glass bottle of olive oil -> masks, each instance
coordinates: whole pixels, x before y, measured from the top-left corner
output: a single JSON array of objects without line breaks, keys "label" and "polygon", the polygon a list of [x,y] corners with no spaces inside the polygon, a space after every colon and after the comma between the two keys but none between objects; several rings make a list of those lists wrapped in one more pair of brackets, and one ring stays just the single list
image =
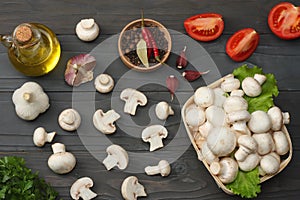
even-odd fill
[{"label": "glass bottle of olive oil", "polygon": [[12,35],[13,36],[5,35],[0,35],[0,39],[4,46],[8,47],[8,56],[11,62],[17,70],[28,76],[40,76],[46,74],[55,68],[60,58],[61,52],[60,44],[56,36],[49,28],[44,25],[36,23],[23,23],[16,27]]}]

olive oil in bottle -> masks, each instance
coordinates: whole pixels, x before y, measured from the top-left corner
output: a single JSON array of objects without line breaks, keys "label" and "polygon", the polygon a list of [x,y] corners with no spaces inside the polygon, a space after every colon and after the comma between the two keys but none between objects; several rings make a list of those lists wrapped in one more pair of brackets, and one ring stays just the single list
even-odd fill
[{"label": "olive oil in bottle", "polygon": [[17,70],[28,76],[40,76],[46,74],[51,71],[55,68],[60,58],[61,50],[59,42],[56,36],[49,28],[44,25],[36,23],[23,23],[16,27],[13,33],[12,37],[6,36],[2,36],[1,39],[2,43],[6,46],[9,47],[8,52],[8,56],[11,62]]}]

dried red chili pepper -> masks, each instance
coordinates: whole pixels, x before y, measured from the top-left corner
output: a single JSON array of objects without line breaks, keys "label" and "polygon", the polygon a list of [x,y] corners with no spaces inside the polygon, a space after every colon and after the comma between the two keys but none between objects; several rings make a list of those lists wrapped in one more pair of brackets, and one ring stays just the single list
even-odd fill
[{"label": "dried red chili pepper", "polygon": [[145,26],[144,21],[144,19],[143,10],[141,14],[142,15],[141,30],[143,39],[145,40],[147,47],[147,57],[150,58],[152,53],[152,46],[149,36],[147,29],[148,30]]}]

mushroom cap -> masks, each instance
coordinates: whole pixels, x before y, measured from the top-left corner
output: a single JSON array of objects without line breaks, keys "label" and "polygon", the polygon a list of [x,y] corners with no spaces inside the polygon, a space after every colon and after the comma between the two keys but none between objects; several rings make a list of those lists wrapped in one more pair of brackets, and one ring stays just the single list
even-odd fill
[{"label": "mushroom cap", "polygon": [[120,115],[116,112],[114,110],[110,110],[105,113],[100,109],[99,109],[94,113],[93,118],[93,123],[96,128],[101,132],[105,134],[111,134],[115,132],[116,131],[116,127],[114,124],[114,122],[120,118]]},{"label": "mushroom cap", "polygon": [[224,82],[221,83],[221,89],[225,92],[230,92],[234,90],[238,90],[236,89],[240,88],[240,81],[236,78],[235,78],[232,76],[225,78]]},{"label": "mushroom cap", "polygon": [[258,147],[257,151],[259,155],[264,155],[269,153],[274,150],[275,146],[273,139],[270,133],[256,133],[251,136],[257,141]]},{"label": "mushroom cap", "polygon": [[241,85],[243,90],[247,96],[251,97],[255,97],[260,95],[262,91],[261,84],[260,86],[259,82],[252,77],[246,77],[242,82],[242,84]]},{"label": "mushroom cap", "polygon": [[276,106],[274,106],[267,111],[269,112],[267,112],[271,120],[272,124],[272,130],[275,131],[279,131],[283,125],[283,116],[282,112],[280,108]]},{"label": "mushroom cap", "polygon": [[253,153],[257,151],[258,145],[255,139],[249,135],[240,135],[237,141],[239,146],[239,149],[235,152],[234,157],[235,157],[237,161],[243,161],[246,157],[249,154]]},{"label": "mushroom cap", "polygon": [[67,131],[73,131],[77,129],[80,125],[81,123],[81,119],[80,115],[75,109],[69,108],[64,110],[59,114],[58,121],[61,128]]},{"label": "mushroom cap", "polygon": [[130,115],[135,115],[137,105],[144,106],[147,104],[147,97],[141,92],[135,89],[131,88],[127,88],[123,90],[120,95],[121,100],[125,101],[124,112],[127,113],[132,114]]},{"label": "mushroom cap", "polygon": [[165,120],[167,119],[169,115],[174,115],[174,112],[170,105],[166,102],[164,101],[162,101],[158,103],[155,108],[155,112],[157,117],[161,120]]},{"label": "mushroom cap", "polygon": [[224,103],[226,99],[225,92],[220,88],[218,87],[213,89],[214,93],[214,101],[213,105],[221,107],[223,107],[223,103]]},{"label": "mushroom cap", "polygon": [[161,160],[158,164],[159,169],[160,167],[160,172],[161,176],[168,176],[170,174],[171,170],[171,168],[169,162],[165,160]]},{"label": "mushroom cap", "polygon": [[212,125],[216,127],[218,126],[222,126],[226,124],[225,115],[225,114],[224,110],[220,107],[213,105],[211,106],[209,106],[205,111],[205,115],[207,119]]},{"label": "mushroom cap", "polygon": [[270,129],[272,125],[271,120],[267,113],[263,111],[259,110],[258,110],[251,113],[251,117],[249,121],[248,122],[248,126],[250,130],[254,133],[264,133],[270,130]]},{"label": "mushroom cap", "polygon": [[200,106],[196,106],[192,109],[189,109],[186,113],[185,119],[186,117],[186,122],[189,126],[193,128],[197,128],[205,122],[206,118],[205,113],[203,109],[204,108],[198,107]]},{"label": "mushroom cap", "polygon": [[233,159],[229,157],[224,157],[218,162],[213,162],[210,166],[211,173],[218,176],[222,183],[227,184],[232,182],[236,179],[238,172],[238,166],[237,162]]},{"label": "mushroom cap", "polygon": [[[117,162],[112,164],[114,164],[120,169],[122,170],[126,168],[128,164],[129,160],[128,155],[125,149],[124,150],[121,146],[114,144],[107,147],[106,151],[108,155],[109,156],[105,158],[107,159],[104,159],[103,163],[108,170],[110,170],[112,166],[111,167],[111,162]],[[108,160],[111,159],[111,161]]]},{"label": "mushroom cap", "polygon": [[194,94],[194,100],[195,104],[201,107],[205,108],[211,106],[214,102],[214,97],[215,93],[214,93],[213,89],[210,88],[206,86],[202,86],[197,89]]},{"label": "mushroom cap", "polygon": [[138,178],[134,176],[128,176],[123,182],[121,187],[121,191],[122,195],[125,200],[136,200],[138,196],[139,197],[147,196],[146,192],[145,191],[144,186],[142,185],[138,182]]},{"label": "mushroom cap", "polygon": [[278,155],[286,155],[284,154],[288,153],[289,149],[289,143],[287,137],[285,133],[281,131],[275,131],[277,132],[273,132],[273,139],[275,146],[275,151],[276,151]]},{"label": "mushroom cap", "polygon": [[219,157],[228,155],[235,149],[236,145],[236,134],[228,127],[224,127],[226,126],[222,127],[216,127],[212,129],[209,133],[207,137],[207,144],[209,148],[213,154]]},{"label": "mushroom cap", "polygon": [[76,29],[75,29],[77,37],[83,41],[92,41],[97,38],[98,34],[99,36],[100,29],[98,25],[95,21],[94,19],[83,19],[76,25]]},{"label": "mushroom cap", "polygon": [[73,154],[72,154],[68,152],[60,152],[51,155],[48,160],[48,165],[50,169],[54,172],[58,174],[65,174],[71,172],[74,168],[76,164],[76,159]]},{"label": "mushroom cap", "polygon": [[[82,189],[82,188],[86,188],[87,189],[93,187],[93,180],[91,178],[87,177],[83,177],[79,179],[74,182],[71,187],[70,192],[71,197],[76,200],[80,199],[81,195],[81,193],[80,193]],[[93,197],[92,198],[96,197],[98,195],[94,193]]]},{"label": "mushroom cap", "polygon": [[230,96],[228,97],[227,97],[223,105],[224,111],[227,113],[229,113],[242,110],[247,110],[248,108],[248,104],[246,100],[242,97],[238,96]]},{"label": "mushroom cap", "polygon": [[254,169],[259,163],[260,159],[259,155],[256,153],[251,153],[253,154],[249,154],[246,158],[246,159],[242,161],[238,161],[239,168],[244,171],[250,171]]},{"label": "mushroom cap", "polygon": [[107,93],[111,91],[113,89],[114,85],[114,81],[112,77],[110,75],[106,74],[102,74],[98,75],[95,79],[94,84],[97,91],[101,93]]},{"label": "mushroom cap", "polygon": [[274,174],[279,171],[280,165],[280,161],[271,154],[266,154],[268,155],[263,156],[260,161],[260,167],[263,171],[264,172],[267,174],[272,175],[270,174]]},{"label": "mushroom cap", "polygon": [[216,161],[219,161],[219,158],[214,154],[213,153],[208,146],[206,140],[204,143],[203,141],[201,148],[201,152],[203,159],[204,160],[209,164],[210,164]]},{"label": "mushroom cap", "polygon": [[47,142],[51,142],[56,134],[56,132],[47,133],[45,129],[43,127],[39,127],[37,128],[36,128],[33,134],[33,141],[36,146],[40,147],[45,146],[43,145]]},{"label": "mushroom cap", "polygon": [[239,111],[235,111],[227,114],[226,117],[226,121],[231,124],[232,123],[234,123],[240,121],[245,121],[245,122],[249,121],[251,117],[250,113],[246,110],[241,110]]},{"label": "mushroom cap", "polygon": [[38,117],[38,115],[44,112],[48,109],[50,105],[49,103],[49,99],[47,95],[39,84],[35,82],[26,82],[19,88],[15,90],[12,96],[12,100],[15,106],[15,110],[18,116],[23,119],[26,120],[33,120]]}]

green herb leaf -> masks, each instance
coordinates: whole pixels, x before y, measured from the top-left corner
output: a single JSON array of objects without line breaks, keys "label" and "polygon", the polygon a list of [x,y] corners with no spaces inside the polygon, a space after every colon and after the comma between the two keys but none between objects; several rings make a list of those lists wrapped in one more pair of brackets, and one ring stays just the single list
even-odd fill
[{"label": "green herb leaf", "polygon": [[136,51],[138,56],[140,60],[143,64],[145,67],[149,67],[149,63],[147,55],[147,47],[146,43],[144,39],[141,39],[137,44]]},{"label": "green herb leaf", "polygon": [[258,167],[257,166],[254,170],[247,172],[246,172],[239,170],[237,177],[234,182],[231,183],[226,185],[227,188],[231,190],[234,194],[239,195],[244,198],[252,198],[257,197],[257,194],[261,192],[261,188],[259,184],[260,184],[259,173]]},{"label": "green herb leaf", "polygon": [[25,166],[25,161],[23,158],[11,156],[7,156],[0,159],[0,199],[4,199],[17,200],[21,199],[24,200],[55,200],[58,194],[50,185],[46,183],[43,179],[39,178],[38,173],[32,173],[30,169]]},{"label": "green herb leaf", "polygon": [[[274,97],[278,96],[279,93],[277,85],[277,82],[273,74],[264,74],[267,78],[265,82],[262,86],[262,93],[257,97],[249,97],[245,95],[244,96],[248,103],[248,111],[251,113],[257,110],[268,111],[268,109],[274,105],[273,98]],[[249,68],[246,64],[236,69],[233,72],[234,76],[240,80],[241,83],[246,77],[252,77],[256,74],[263,74],[262,68],[255,66],[253,68]]]}]

